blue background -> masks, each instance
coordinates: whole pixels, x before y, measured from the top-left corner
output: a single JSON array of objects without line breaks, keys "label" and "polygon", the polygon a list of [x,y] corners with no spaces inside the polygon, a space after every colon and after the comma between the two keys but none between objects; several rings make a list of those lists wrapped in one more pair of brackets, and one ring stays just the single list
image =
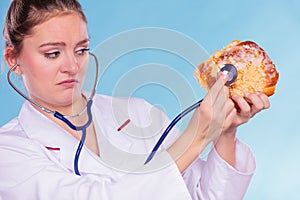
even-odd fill
[{"label": "blue background", "polygon": [[[235,39],[255,41],[266,50],[276,65],[280,75],[278,86],[275,95],[270,98],[272,108],[259,114],[247,124],[240,127],[238,137],[249,144],[255,153],[257,161],[257,169],[246,195],[245,199],[300,199],[299,189],[300,185],[300,144],[300,134],[299,117],[300,108],[299,104],[300,92],[299,88],[300,60],[300,1],[294,0],[269,0],[261,1],[257,0],[247,1],[228,0],[224,1],[219,0],[205,1],[198,0],[184,1],[165,0],[139,1],[90,1],[80,0],[89,21],[89,28],[92,49],[110,37],[121,32],[135,28],[152,27],[161,27],[177,31],[188,36],[204,47],[208,53],[212,53],[226,45],[231,41]],[[135,55],[128,60],[120,60],[113,64],[123,66],[129,69],[143,63],[160,62],[174,68],[185,77],[195,91],[196,96],[200,97],[205,94],[196,83],[190,66],[179,58],[167,54],[154,52],[146,52],[147,56]],[[1,57],[2,66],[0,86],[0,122],[1,126],[17,115],[19,109],[23,101],[8,85],[5,77],[6,67]],[[174,95],[165,88],[153,86],[146,87],[132,95],[144,97],[153,104],[159,104],[171,118],[178,112]],[[111,94],[111,86],[121,75],[116,68],[112,67],[112,73],[117,73],[118,77],[102,78],[98,87],[98,92]],[[0,24],[3,28],[5,13],[9,4],[9,0],[0,0]],[[156,95],[162,92],[167,95]]]}]

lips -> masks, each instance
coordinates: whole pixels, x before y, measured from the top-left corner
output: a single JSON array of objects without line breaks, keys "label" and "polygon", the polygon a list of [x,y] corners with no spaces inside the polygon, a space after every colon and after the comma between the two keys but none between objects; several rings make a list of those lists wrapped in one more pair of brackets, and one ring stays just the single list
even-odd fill
[{"label": "lips", "polygon": [[69,80],[65,80],[63,81],[58,83],[57,85],[58,85],[69,88],[72,87],[74,87],[79,81],[75,79],[67,79]]}]

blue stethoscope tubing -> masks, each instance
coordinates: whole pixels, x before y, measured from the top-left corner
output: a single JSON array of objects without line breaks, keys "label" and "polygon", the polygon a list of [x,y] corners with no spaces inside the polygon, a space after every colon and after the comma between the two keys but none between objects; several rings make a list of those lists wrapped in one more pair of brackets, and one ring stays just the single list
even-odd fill
[{"label": "blue stethoscope tubing", "polygon": [[179,121],[186,115],[192,111],[193,110],[200,106],[200,105],[203,100],[202,98],[201,100],[195,103],[186,109],[174,118],[167,128],[165,130],[152,150],[144,164],[145,165],[153,158],[158,149],[161,145],[168,134],[171,130],[177,123]]},{"label": "blue stethoscope tubing", "polygon": [[8,82],[13,89],[29,102],[38,107],[42,110],[47,113],[52,114],[58,119],[59,119],[65,123],[72,129],[78,131],[82,131],[82,135],[78,145],[76,153],[74,159],[74,170],[75,174],[80,176],[80,173],[78,167],[78,163],[81,151],[85,141],[86,135],[86,130],[90,125],[92,122],[92,118],[91,107],[93,102],[93,98],[95,94],[98,81],[98,77],[99,65],[97,57],[93,53],[89,52],[89,56],[90,55],[94,58],[96,66],[95,77],[95,78],[92,91],[89,98],[88,98],[86,107],[84,108],[87,110],[88,118],[87,122],[84,125],[80,126],[76,126],[70,122],[67,118],[71,118],[79,115],[69,116],[63,115],[57,111],[53,111],[43,106],[32,100],[17,88],[10,79],[11,74],[19,64],[16,63],[15,65],[11,67],[7,74],[7,78]]},{"label": "blue stethoscope tubing", "polygon": [[61,114],[59,112],[55,111],[54,116],[59,119],[66,123],[70,128],[76,131],[82,131],[82,135],[78,146],[76,152],[74,160],[74,170],[75,174],[80,176],[80,173],[78,167],[78,163],[81,151],[85,141],[86,135],[86,130],[90,125],[92,123],[92,119],[91,108],[93,101],[92,99],[89,99],[87,103],[87,107],[88,121],[82,126],[77,126],[73,125],[70,121]]},{"label": "blue stethoscope tubing", "polygon": [[[74,158],[74,170],[75,174],[81,176],[78,167],[78,163],[81,151],[85,141],[86,135],[86,130],[92,122],[92,118],[91,107],[93,102],[93,98],[95,94],[96,88],[98,81],[98,76],[99,66],[97,57],[93,53],[89,52],[89,53],[95,60],[96,67],[95,78],[93,89],[89,98],[88,99],[86,107],[88,116],[88,120],[84,125],[80,126],[76,126],[70,122],[67,118],[75,117],[73,116],[69,116],[63,115],[57,111],[53,111],[43,106],[32,100],[17,88],[10,79],[11,74],[18,65],[17,63],[12,67],[10,69],[7,74],[7,80],[11,87],[25,99],[42,110],[47,113],[52,114],[58,119],[59,119],[69,126],[72,129],[78,131],[82,131],[82,135]],[[179,121],[186,115],[198,107],[199,107],[203,99],[192,105],[179,114],[169,125],[164,132],[157,142],[149,155],[146,160],[144,164],[146,164],[151,161],[155,154],[158,150],[164,140],[171,130],[176,124]],[[220,69],[220,71],[225,71],[229,73],[229,79],[225,85],[229,86],[231,84],[236,80],[237,76],[237,70],[234,65],[230,64],[225,64],[223,68]]]},{"label": "blue stethoscope tubing", "polygon": [[[186,115],[195,109],[200,106],[203,99],[201,99],[201,100],[195,103],[186,109],[174,118],[170,124],[165,130],[157,142],[149,155],[146,160],[144,164],[144,165],[151,161],[151,160],[154,156],[171,130],[176,124],[179,120],[180,120]],[[228,79],[225,85],[228,86],[232,84],[236,81],[238,74],[238,72],[235,66],[231,64],[226,64],[219,70],[222,72],[226,71],[228,75]]]}]

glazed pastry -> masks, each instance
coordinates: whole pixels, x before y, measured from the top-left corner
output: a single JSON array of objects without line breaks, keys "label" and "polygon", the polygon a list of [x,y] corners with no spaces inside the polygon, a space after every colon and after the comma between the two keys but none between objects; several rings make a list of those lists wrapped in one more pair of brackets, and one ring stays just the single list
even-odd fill
[{"label": "glazed pastry", "polygon": [[242,96],[244,96],[245,92],[252,93],[258,91],[263,92],[269,96],[273,95],[275,91],[277,82],[278,82],[279,74],[275,66],[270,58],[267,54],[259,45],[254,42],[250,41],[246,41],[242,42],[238,40],[234,40],[228,45],[222,49],[217,51],[213,54],[206,60],[199,65],[196,70],[194,74],[197,80],[205,90],[209,90],[210,87],[216,82],[217,74],[220,70],[225,64],[230,64],[234,65],[237,69],[238,73],[237,79],[234,83],[229,86],[229,91],[230,95],[235,94]]}]

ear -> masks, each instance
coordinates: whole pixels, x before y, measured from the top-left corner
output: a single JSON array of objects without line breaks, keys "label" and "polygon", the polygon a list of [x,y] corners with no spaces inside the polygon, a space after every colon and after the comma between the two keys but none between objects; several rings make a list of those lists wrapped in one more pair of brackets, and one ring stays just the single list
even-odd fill
[{"label": "ear", "polygon": [[[15,55],[15,51],[13,47],[6,47],[4,51],[4,56],[6,63],[10,69],[12,67],[16,64],[17,64],[17,57]],[[21,67],[19,66],[18,66],[14,69],[14,73],[17,75],[21,75],[22,73]]]}]

